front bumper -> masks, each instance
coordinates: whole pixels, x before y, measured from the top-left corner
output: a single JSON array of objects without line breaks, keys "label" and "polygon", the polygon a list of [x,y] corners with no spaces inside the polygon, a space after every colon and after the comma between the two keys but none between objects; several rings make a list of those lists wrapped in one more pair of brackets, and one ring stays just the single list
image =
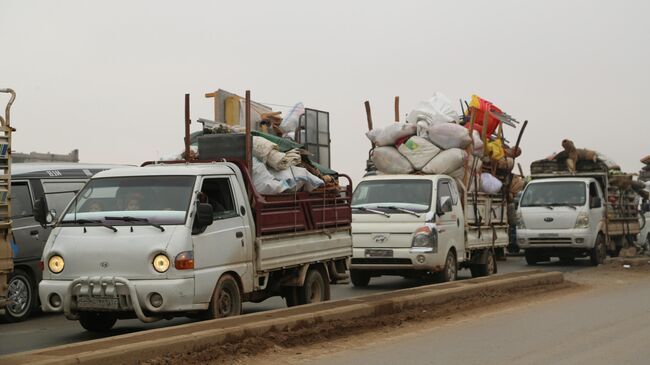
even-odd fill
[{"label": "front bumper", "polygon": [[592,249],[596,240],[596,234],[594,234],[588,229],[535,230],[523,229],[517,229],[516,233],[517,239],[517,243],[522,249],[539,248],[549,248],[560,249],[564,248],[571,249]]},{"label": "front bumper", "polygon": [[370,257],[366,256],[366,250],[385,250],[385,248],[373,248],[366,247],[362,248],[353,248],[353,255],[350,268],[352,270],[365,270],[386,272],[395,271],[428,271],[432,272],[441,271],[444,266],[445,256],[435,252],[430,249],[408,248],[391,248],[392,252],[392,257]]},{"label": "front bumper", "polygon": [[[176,279],[144,280],[131,280],[120,277],[82,277],[74,280],[42,280],[39,285],[39,294],[43,312],[64,312],[69,319],[77,319],[80,310],[77,306],[77,298],[81,296],[88,297],[117,299],[119,309],[112,309],[98,308],[97,311],[128,312],[134,312],[139,319],[144,322],[152,322],[161,318],[163,314],[173,312],[182,312],[200,309],[205,309],[207,305],[194,305],[194,278]],[[163,297],[162,305],[156,308],[150,303],[150,298],[153,293],[158,293]],[[50,299],[53,295],[58,295],[62,300],[59,306],[53,306]]]}]

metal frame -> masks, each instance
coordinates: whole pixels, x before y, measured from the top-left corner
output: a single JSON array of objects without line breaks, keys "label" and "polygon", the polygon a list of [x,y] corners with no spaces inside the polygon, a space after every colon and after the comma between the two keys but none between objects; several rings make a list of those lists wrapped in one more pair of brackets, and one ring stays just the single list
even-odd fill
[{"label": "metal frame", "polygon": [[[297,134],[297,142],[304,144],[306,149],[309,150],[309,146],[317,146],[315,160],[320,164],[328,168],[331,168],[331,146],[330,113],[326,111],[310,108],[305,108],[305,113],[300,118],[299,125],[301,130],[305,130],[305,141],[302,141],[300,137],[300,133]],[[308,138],[307,125],[307,116],[310,111],[316,113],[316,120],[315,124],[316,134],[316,143],[311,143]],[[327,115],[327,140],[324,144],[320,139],[320,132],[321,113]],[[327,147],[328,151],[327,164],[323,163],[320,154],[320,147]]]}]

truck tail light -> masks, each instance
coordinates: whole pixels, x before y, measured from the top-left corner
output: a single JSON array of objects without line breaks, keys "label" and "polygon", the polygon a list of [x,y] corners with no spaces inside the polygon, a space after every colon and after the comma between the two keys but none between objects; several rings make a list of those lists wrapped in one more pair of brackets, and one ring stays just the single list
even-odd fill
[{"label": "truck tail light", "polygon": [[175,259],[175,268],[178,270],[183,270],[194,269],[194,258],[193,251],[185,251],[178,254]]}]

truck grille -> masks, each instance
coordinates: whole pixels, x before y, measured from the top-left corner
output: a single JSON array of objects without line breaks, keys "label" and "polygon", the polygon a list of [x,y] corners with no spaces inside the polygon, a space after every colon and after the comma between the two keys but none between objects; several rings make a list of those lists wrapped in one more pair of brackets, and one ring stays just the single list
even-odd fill
[{"label": "truck grille", "polygon": [[533,238],[529,238],[529,242],[532,244],[570,244],[572,243],[572,239],[567,237],[537,237]]},{"label": "truck grille", "polygon": [[397,265],[411,265],[412,263],[411,259],[405,258],[352,258],[352,264],[383,264],[392,265],[390,264]]}]

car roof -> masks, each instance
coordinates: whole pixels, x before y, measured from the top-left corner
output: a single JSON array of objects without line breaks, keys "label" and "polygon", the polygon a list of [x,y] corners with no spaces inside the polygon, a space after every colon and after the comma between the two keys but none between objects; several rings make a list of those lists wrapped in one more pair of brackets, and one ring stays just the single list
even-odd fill
[{"label": "car roof", "polygon": [[178,163],[170,164],[160,163],[148,165],[141,167],[128,167],[120,169],[109,170],[98,173],[94,178],[103,178],[133,176],[157,176],[161,175],[196,176],[217,174],[222,175],[233,175],[238,169],[235,164],[224,162],[215,162],[213,163]]},{"label": "car roof", "polygon": [[129,165],[105,164],[73,163],[13,163],[11,166],[11,172],[12,178],[55,178],[78,177],[90,177],[101,171],[118,168],[123,168]]}]

